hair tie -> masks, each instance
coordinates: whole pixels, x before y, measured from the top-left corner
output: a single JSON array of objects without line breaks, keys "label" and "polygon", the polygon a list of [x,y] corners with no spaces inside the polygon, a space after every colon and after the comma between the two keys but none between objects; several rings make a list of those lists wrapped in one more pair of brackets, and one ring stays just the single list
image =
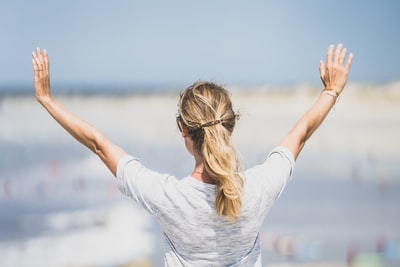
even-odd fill
[{"label": "hair tie", "polygon": [[216,120],[204,123],[205,124],[200,125],[200,128],[203,128],[212,126],[217,124],[222,123],[222,120],[218,119],[219,120]]}]

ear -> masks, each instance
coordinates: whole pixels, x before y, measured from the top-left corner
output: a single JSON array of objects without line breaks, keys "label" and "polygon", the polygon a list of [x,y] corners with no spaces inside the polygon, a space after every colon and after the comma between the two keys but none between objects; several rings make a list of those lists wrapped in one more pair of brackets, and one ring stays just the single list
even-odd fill
[{"label": "ear", "polygon": [[184,138],[188,136],[188,130],[184,127],[183,126],[182,122],[179,120],[177,120],[178,127],[180,132],[181,132],[182,137]]},{"label": "ear", "polygon": [[185,127],[182,127],[182,132],[181,133],[183,138],[185,138],[189,136],[188,131]]}]

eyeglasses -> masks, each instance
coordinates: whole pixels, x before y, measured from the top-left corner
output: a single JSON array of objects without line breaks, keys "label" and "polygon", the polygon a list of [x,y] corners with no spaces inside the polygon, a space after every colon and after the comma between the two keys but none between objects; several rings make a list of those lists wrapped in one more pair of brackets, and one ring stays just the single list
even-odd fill
[{"label": "eyeglasses", "polygon": [[182,132],[182,128],[181,125],[182,119],[179,113],[178,115],[177,113],[176,117],[176,121],[179,131]]}]

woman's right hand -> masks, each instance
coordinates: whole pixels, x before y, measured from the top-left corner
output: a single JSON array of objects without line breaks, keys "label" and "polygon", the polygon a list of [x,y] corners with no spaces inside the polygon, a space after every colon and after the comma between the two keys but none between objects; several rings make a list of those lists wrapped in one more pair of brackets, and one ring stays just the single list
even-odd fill
[{"label": "woman's right hand", "polygon": [[345,61],[347,50],[342,44],[338,44],[334,53],[334,45],[330,45],[327,52],[326,57],[326,64],[321,59],[320,64],[320,76],[323,83],[326,89],[331,89],[335,90],[339,95],[344,88],[347,81],[348,76],[353,57],[352,53],[348,56],[347,63]]},{"label": "woman's right hand", "polygon": [[42,103],[46,100],[51,98],[50,87],[50,70],[48,54],[46,50],[41,51],[38,47],[36,51],[32,52],[32,64],[34,72],[34,79],[35,95],[37,100]]},{"label": "woman's right hand", "polygon": [[59,103],[51,97],[50,86],[49,59],[46,50],[41,51],[38,47],[32,54],[32,62],[34,73],[34,78],[35,94],[38,101],[62,127],[78,141],[97,154],[115,176],[119,160],[127,154],[121,148],[112,143],[98,130],[85,121],[70,112]]}]

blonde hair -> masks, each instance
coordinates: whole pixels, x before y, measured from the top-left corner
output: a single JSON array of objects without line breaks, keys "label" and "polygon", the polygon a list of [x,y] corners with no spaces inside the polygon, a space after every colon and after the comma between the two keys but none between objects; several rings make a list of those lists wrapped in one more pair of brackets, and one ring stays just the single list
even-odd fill
[{"label": "blonde hair", "polygon": [[216,185],[216,190],[215,207],[218,214],[226,217],[232,221],[236,221],[240,214],[242,205],[242,195],[244,180],[243,180],[241,164],[236,150],[231,141],[231,136],[238,116],[233,111],[229,93],[223,87],[211,82],[198,82],[189,87],[181,93],[178,105],[180,119],[185,129],[187,129],[190,137],[193,141],[195,149],[203,158],[206,171],[215,181]]}]

